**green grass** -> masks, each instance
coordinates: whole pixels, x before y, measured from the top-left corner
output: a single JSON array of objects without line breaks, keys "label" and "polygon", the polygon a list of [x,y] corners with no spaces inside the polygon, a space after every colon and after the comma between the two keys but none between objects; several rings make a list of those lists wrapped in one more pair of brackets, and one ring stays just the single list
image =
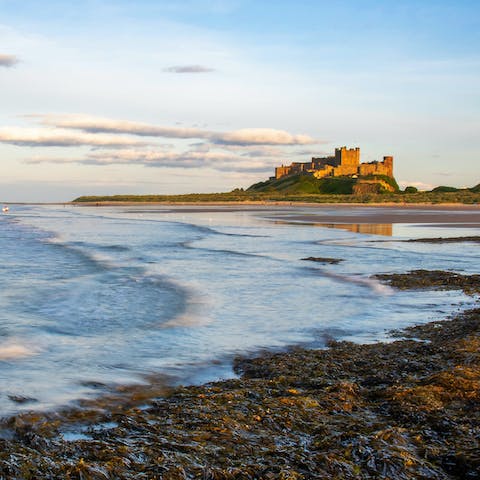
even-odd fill
[{"label": "green grass", "polygon": [[351,194],[353,186],[357,180],[347,177],[329,177],[318,179],[310,175],[302,174],[297,175],[287,176],[281,178],[255,184],[248,188],[246,192],[276,192],[288,194]]},{"label": "green grass", "polygon": [[421,192],[409,194],[401,193],[370,194],[364,195],[332,194],[308,194],[302,193],[294,194],[275,192],[244,192],[240,194],[236,192],[231,192],[211,194],[163,195],[126,195],[104,196],[85,196],[77,198],[72,202],[77,203],[122,202],[136,202],[141,203],[156,202],[189,203],[232,202],[243,202],[247,201],[258,202],[275,202],[279,201],[294,202],[323,203],[395,203],[402,204],[419,203],[438,204],[447,203],[470,204],[480,204],[480,192],[474,192],[467,190],[463,190],[456,192]]}]

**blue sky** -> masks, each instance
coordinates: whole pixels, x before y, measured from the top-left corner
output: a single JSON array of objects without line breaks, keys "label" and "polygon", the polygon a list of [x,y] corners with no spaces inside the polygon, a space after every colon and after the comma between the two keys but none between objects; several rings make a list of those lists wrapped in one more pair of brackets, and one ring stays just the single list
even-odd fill
[{"label": "blue sky", "polygon": [[394,154],[396,178],[402,183],[426,187],[443,184],[468,187],[480,182],[480,4],[476,1],[281,1],[226,0],[146,1],[0,1],[0,156],[3,166],[0,181],[0,201],[64,201],[82,194],[213,192],[247,186],[270,175],[277,164],[308,160],[311,156],[332,152],[337,145],[361,146],[363,162]]}]

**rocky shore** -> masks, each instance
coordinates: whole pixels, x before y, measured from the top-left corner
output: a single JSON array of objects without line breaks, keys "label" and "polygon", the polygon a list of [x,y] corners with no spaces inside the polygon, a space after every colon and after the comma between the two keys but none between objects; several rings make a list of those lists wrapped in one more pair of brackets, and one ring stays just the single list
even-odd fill
[{"label": "rocky shore", "polygon": [[[238,358],[234,364],[241,378],[199,386],[159,389],[131,390],[122,402],[102,401],[86,403],[82,408],[49,414],[25,414],[6,420],[1,431],[0,448],[0,479],[285,479],[475,479],[480,478],[480,307],[445,321],[431,323],[396,332],[396,342],[359,345],[347,342],[332,342],[326,350],[293,349],[284,353],[266,353],[254,359]],[[402,276],[383,276],[382,280],[400,288],[462,288],[471,295],[479,295],[479,276],[452,276],[449,272],[414,271]]]}]

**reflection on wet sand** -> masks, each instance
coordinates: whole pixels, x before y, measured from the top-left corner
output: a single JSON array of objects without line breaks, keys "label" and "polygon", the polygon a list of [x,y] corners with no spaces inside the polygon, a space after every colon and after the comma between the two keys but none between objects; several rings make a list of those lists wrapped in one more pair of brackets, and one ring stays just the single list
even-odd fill
[{"label": "reflection on wet sand", "polygon": [[359,223],[361,224],[341,224],[337,223],[331,224],[321,223],[323,224],[315,224],[315,225],[328,228],[342,229],[357,233],[366,234],[389,236],[393,236],[393,225],[391,224]]},{"label": "reflection on wet sand", "polygon": [[387,223],[382,224],[378,223],[324,223],[308,222],[288,221],[276,220],[274,224],[295,225],[306,225],[318,227],[340,229],[362,234],[376,235],[389,236],[393,236],[393,223]]}]

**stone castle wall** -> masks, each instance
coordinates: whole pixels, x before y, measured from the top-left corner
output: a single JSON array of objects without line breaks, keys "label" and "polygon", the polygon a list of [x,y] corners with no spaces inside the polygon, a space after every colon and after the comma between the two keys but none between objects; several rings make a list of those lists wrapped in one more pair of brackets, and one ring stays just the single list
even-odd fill
[{"label": "stone castle wall", "polygon": [[339,167],[334,167],[330,165],[327,165],[322,168],[314,171],[313,172],[313,176],[316,178],[323,178],[329,176],[334,176],[334,171]]},{"label": "stone castle wall", "polygon": [[277,167],[275,169],[275,178],[277,179],[291,174],[291,166],[285,166],[281,165],[283,166]]},{"label": "stone castle wall", "polygon": [[323,178],[329,176],[354,176],[383,175],[393,177],[393,156],[385,156],[382,162],[360,163],[360,148],[347,149],[346,147],[335,148],[335,156],[323,157],[313,157],[311,162],[295,162],[287,166],[283,165],[275,169],[275,178],[301,173],[311,173],[317,178]]},{"label": "stone castle wall", "polygon": [[372,175],[383,175],[393,177],[393,157],[389,156],[384,158],[383,162],[373,162],[360,164],[359,169],[359,175],[363,176]]}]

